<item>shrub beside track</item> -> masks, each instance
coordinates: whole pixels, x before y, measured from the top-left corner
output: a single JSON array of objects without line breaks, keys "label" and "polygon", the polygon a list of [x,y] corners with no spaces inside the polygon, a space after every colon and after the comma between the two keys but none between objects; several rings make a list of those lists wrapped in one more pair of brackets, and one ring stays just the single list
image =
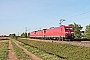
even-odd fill
[{"label": "shrub beside track", "polygon": [[18,40],[24,43],[37,48],[44,51],[49,53],[50,54],[56,55],[62,58],[68,59],[71,60],[90,60],[90,48],[81,47],[69,45],[70,44],[58,44],[47,42],[36,41],[30,40]]}]

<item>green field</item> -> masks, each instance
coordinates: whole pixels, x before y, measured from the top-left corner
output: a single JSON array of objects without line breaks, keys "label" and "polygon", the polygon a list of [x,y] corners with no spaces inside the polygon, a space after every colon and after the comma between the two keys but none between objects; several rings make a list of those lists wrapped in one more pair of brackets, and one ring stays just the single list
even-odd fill
[{"label": "green field", "polygon": [[0,60],[5,60],[9,57],[7,57],[8,53],[8,41],[4,42],[0,42]]},{"label": "green field", "polygon": [[43,42],[30,40],[18,40],[24,43],[33,47],[38,48],[38,49],[53,55],[55,55],[61,58],[71,60],[90,60],[90,48],[80,47],[67,44],[60,44],[47,42]]},{"label": "green field", "polygon": [[34,54],[39,57],[43,59],[41,60],[64,60],[64,59],[59,57],[55,55],[50,54],[44,51],[40,50],[37,48],[31,46],[23,43],[15,40],[17,42],[22,46],[27,49],[27,50],[33,54]]},{"label": "green field", "polygon": [[16,45],[12,40],[11,42],[13,47],[16,55],[18,59],[19,60],[31,60],[29,56],[27,54],[26,55],[24,51],[23,53],[23,50],[17,46]]}]

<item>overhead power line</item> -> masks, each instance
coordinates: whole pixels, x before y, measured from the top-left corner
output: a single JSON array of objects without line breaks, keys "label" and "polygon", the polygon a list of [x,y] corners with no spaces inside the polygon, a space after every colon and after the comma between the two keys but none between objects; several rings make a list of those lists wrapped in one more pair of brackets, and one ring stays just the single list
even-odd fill
[{"label": "overhead power line", "polygon": [[90,12],[90,11],[88,11],[77,15],[66,18],[67,19],[68,19],[79,16],[83,15]]}]

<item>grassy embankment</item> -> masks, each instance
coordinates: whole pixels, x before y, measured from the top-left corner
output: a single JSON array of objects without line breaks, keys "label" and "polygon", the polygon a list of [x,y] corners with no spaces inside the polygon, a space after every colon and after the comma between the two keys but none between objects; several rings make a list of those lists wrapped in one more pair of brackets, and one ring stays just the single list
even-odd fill
[{"label": "grassy embankment", "polygon": [[59,57],[64,59],[73,60],[90,60],[90,48],[80,47],[67,44],[60,44],[47,42],[43,42],[30,40],[18,40],[20,41],[27,45],[31,46],[45,52]]},{"label": "grassy embankment", "polygon": [[28,50],[30,52],[43,59],[44,60],[64,60],[64,59],[59,57],[55,55],[50,54],[46,52],[34,47],[23,43],[18,41],[15,42],[17,42],[22,46]]}]

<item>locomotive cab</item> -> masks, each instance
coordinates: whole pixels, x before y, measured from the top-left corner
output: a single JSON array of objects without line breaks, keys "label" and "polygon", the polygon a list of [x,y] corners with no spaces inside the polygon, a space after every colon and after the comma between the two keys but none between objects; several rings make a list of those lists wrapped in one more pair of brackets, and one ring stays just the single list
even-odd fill
[{"label": "locomotive cab", "polygon": [[72,26],[65,26],[65,38],[70,39],[74,39],[74,30]]}]

